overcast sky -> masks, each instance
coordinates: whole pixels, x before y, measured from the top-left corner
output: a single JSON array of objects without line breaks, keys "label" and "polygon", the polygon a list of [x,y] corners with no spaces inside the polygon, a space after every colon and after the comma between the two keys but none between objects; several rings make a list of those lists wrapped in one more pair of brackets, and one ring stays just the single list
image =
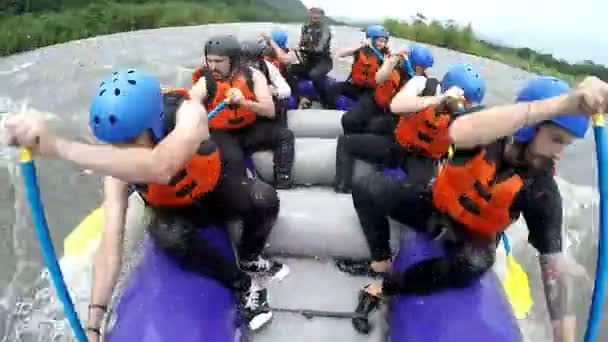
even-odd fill
[{"label": "overcast sky", "polygon": [[419,12],[430,18],[445,19],[453,19],[461,23],[472,23],[474,30],[484,35],[514,46],[524,46],[550,53],[573,62],[588,59],[608,65],[608,24],[605,19],[608,12],[608,0],[578,0],[574,1],[538,0],[465,0],[438,1],[420,0],[416,1],[388,0],[301,0],[308,7],[315,5],[322,7],[328,15],[361,19],[390,17],[407,18]]}]

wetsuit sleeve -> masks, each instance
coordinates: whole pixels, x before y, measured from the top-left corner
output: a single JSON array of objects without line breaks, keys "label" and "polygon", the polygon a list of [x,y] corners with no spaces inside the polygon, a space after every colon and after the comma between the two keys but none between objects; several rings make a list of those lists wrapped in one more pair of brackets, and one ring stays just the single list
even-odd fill
[{"label": "wetsuit sleeve", "polygon": [[547,174],[537,178],[528,188],[521,192],[516,201],[520,201],[519,205],[527,225],[529,232],[528,242],[536,248],[540,254],[546,254],[562,252],[562,225],[563,221],[562,200],[558,187],[552,175]]}]

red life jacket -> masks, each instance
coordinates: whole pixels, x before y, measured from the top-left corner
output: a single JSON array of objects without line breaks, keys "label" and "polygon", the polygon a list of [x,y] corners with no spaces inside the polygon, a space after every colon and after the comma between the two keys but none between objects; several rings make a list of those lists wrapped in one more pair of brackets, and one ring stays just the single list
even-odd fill
[{"label": "red life jacket", "polygon": [[[229,80],[215,80],[216,89],[213,98],[207,99],[204,104],[208,112],[217,107],[222,101],[226,99],[226,94],[230,88],[237,88],[241,90],[245,99],[255,102],[256,98],[253,89],[253,80],[250,68],[243,68],[234,72]],[[210,128],[220,130],[229,130],[241,128],[252,124],[256,121],[257,115],[254,111],[237,105],[226,105],[223,109],[216,114],[209,122]],[[194,73],[192,79],[195,84],[204,73],[204,69],[199,68]]]},{"label": "red life jacket", "polygon": [[[152,206],[163,207],[172,207],[187,206],[193,204],[196,200],[213,191],[220,181],[222,166],[219,150],[213,141],[207,140],[201,144],[197,152],[184,167],[184,168],[173,177],[167,185],[149,183],[136,185],[135,188],[142,196],[146,202]],[[165,112],[165,121],[169,123],[168,128],[169,131],[175,127],[176,111],[183,99],[189,99],[188,90],[184,89],[174,89],[164,93],[165,107],[165,111],[169,108],[174,110],[170,112]]]},{"label": "red life jacket", "polygon": [[454,219],[472,232],[486,236],[493,237],[502,232],[512,223],[513,219],[510,212],[510,208],[516,196],[522,188],[524,183],[520,176],[514,173],[508,177],[500,177],[501,181],[497,181],[497,158],[503,157],[499,152],[494,156],[488,155],[488,150],[484,148],[475,156],[464,163],[455,164],[452,160],[443,166],[433,186],[433,203],[436,209]]}]

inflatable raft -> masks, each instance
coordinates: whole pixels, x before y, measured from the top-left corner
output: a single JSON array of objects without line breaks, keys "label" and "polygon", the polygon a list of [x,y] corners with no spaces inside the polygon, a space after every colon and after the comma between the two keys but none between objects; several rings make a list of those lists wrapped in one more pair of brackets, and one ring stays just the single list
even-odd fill
[{"label": "inflatable raft", "polygon": [[[298,91],[301,96],[307,98],[312,101],[319,101],[319,96],[311,80],[303,80],[298,83]],[[336,110],[347,111],[353,106],[356,101],[355,100],[343,95],[339,95],[336,99]],[[297,108],[298,104],[295,98],[293,96],[288,99],[287,109],[291,110]],[[334,77],[326,76],[325,86],[328,87],[335,85],[337,81]]]},{"label": "inflatable raft", "polygon": [[[331,188],[335,172],[336,137],[341,134],[340,119],[342,111],[296,110],[288,113],[289,126],[296,136],[296,157],[293,171],[295,184],[308,186],[279,192],[281,200],[281,212],[268,242],[267,253],[282,256],[293,272],[282,283],[269,286],[271,305],[276,309],[273,321],[264,329],[248,338],[238,319],[235,295],[212,280],[182,270],[155,248],[149,240],[143,238],[143,259],[130,277],[122,297],[113,310],[115,315],[106,330],[108,342],[144,341],[148,342],[189,341],[231,342],[248,340],[259,341],[383,341],[402,342],[503,341],[514,342],[523,340],[501,285],[492,271],[468,288],[443,292],[424,297],[393,298],[385,317],[372,317],[376,327],[370,335],[356,334],[349,320],[335,317],[348,317],[356,305],[357,291],[371,279],[353,277],[339,272],[330,259],[334,257],[369,258],[368,248],[359,226],[350,195],[335,194]],[[395,265],[400,270],[420,260],[437,255],[441,250],[426,238],[392,222],[392,247],[396,250],[401,246]],[[267,180],[272,179],[272,154],[266,151],[253,154],[257,177]],[[223,227],[208,227],[203,233],[228,255],[233,256],[230,242]],[[142,239],[143,224],[128,226],[127,236]],[[101,220],[92,220],[87,225],[89,230],[100,229]],[[355,178],[368,171],[370,167],[362,165],[356,169]],[[319,317],[299,315],[305,310],[316,310]],[[72,245],[86,245],[88,239],[81,237],[80,242],[72,241]],[[410,231],[400,243],[399,235],[402,231]],[[79,254],[96,247],[81,248]],[[322,312],[336,314],[332,317],[323,316]],[[141,218],[147,212],[139,208]],[[130,205],[130,212],[139,207]],[[394,177],[395,170],[389,172]]]}]

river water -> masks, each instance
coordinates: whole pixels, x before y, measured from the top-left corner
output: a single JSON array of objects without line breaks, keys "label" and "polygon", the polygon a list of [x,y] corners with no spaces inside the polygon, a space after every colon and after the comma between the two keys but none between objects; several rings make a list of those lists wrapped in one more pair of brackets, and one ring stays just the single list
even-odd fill
[{"label": "river water", "polygon": [[[189,83],[190,69],[200,63],[204,38],[222,32],[231,32],[242,38],[254,38],[261,32],[280,27],[290,32],[290,45],[296,44],[300,27],[292,25],[252,24],[238,23],[129,32],[58,45],[0,59],[0,110],[16,111],[26,107],[47,112],[52,126],[63,134],[83,140],[90,140],[86,126],[88,103],[102,77],[115,69],[132,67],[145,70],[157,76],[165,86],[183,86]],[[48,278],[42,270],[41,257],[29,217],[29,210],[24,202],[23,189],[12,149],[0,149],[0,312],[0,342],[33,341],[68,341],[69,332],[60,306],[49,287]],[[587,268],[589,274],[593,275],[597,235],[597,192],[593,187],[596,181],[594,147],[590,132],[586,139],[569,148],[563,161],[559,164],[557,174],[564,201],[565,225],[568,253]],[[38,162],[40,182],[53,240],[60,256],[63,240],[82,218],[101,203],[100,181],[98,176],[63,162],[43,160]],[[436,65],[430,74],[440,78],[450,63],[469,62],[479,67],[487,84],[486,105],[510,102],[523,82],[535,75],[496,62],[444,49],[433,47]],[[526,233],[523,225],[517,224],[511,235],[516,255],[528,272],[536,304],[530,317],[520,323],[528,341],[549,341],[549,329],[535,251],[525,243]],[[74,274],[65,269],[69,283],[74,289],[79,308],[86,306],[91,274]],[[358,44],[362,34],[353,28],[334,27],[333,50]],[[578,308],[580,331],[586,318],[591,286],[586,282],[577,288],[580,299]],[[341,79],[347,76],[351,60],[336,60],[332,74]],[[397,47],[407,42],[399,39],[391,39],[390,46]]]}]

